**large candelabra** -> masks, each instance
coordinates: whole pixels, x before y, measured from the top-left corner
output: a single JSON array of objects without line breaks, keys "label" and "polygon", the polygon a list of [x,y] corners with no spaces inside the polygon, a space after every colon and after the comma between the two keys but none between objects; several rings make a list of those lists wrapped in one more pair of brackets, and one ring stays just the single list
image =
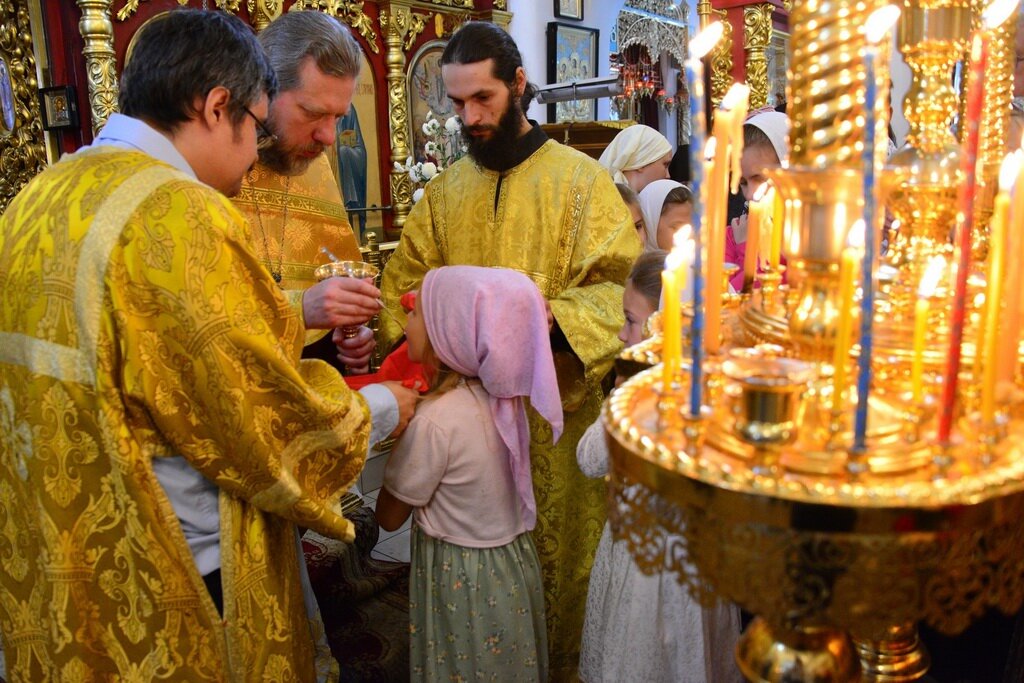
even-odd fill
[{"label": "large candelabra", "polygon": [[[671,571],[703,602],[723,597],[759,615],[743,636],[737,657],[750,681],[908,681],[924,676],[929,661],[915,634],[922,621],[948,634],[958,633],[990,607],[1016,612],[1024,600],[1024,403],[1020,389],[1019,329],[1003,325],[1018,312],[1002,309],[991,283],[1001,278],[1005,244],[1023,243],[1024,215],[1012,214],[1011,240],[986,242],[986,260],[971,263],[970,274],[954,266],[963,156],[948,127],[959,105],[949,75],[969,41],[972,9],[966,0],[908,0],[896,40],[915,76],[904,109],[912,127],[907,146],[885,165],[880,193],[901,224],[887,256],[867,260],[860,302],[844,286],[851,226],[875,197],[864,171],[885,164],[882,147],[865,151],[865,122],[877,121],[884,142],[887,102],[862,96],[889,78],[884,68],[864,68],[869,47],[860,28],[880,3],[814,0],[794,6],[789,102],[793,106],[789,164],[771,175],[783,200],[788,286],[777,269],[760,274],[761,289],[724,305],[724,344],[703,361],[695,393],[685,358],[676,377],[655,366],[664,350],[658,321],[651,340],[624,352],[620,367],[637,373],[610,396],[605,412],[611,455],[612,526],[644,571]],[[984,74],[1000,84],[986,90],[985,118],[994,121],[1009,108],[1009,63],[997,60]],[[1000,347],[1009,358],[1009,379],[996,390],[985,352],[1006,329],[1013,329]],[[999,202],[987,200],[983,187],[980,233],[998,235]],[[926,292],[921,282],[937,263],[939,285]],[[843,333],[864,323],[858,342],[846,346]],[[1005,148],[1005,129],[982,133],[1003,138],[982,146]],[[1005,41],[1010,20],[987,38]],[[938,388],[959,387],[948,406]],[[877,240],[882,220],[863,226]],[[949,357],[963,358],[959,373]],[[700,408],[685,400],[700,395]],[[684,322],[695,312],[683,307]]]}]

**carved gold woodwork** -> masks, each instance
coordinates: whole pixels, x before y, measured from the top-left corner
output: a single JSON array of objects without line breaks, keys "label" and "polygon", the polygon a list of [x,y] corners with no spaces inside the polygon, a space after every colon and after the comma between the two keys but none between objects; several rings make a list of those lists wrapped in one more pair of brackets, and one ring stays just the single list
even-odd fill
[{"label": "carved gold woodwork", "polygon": [[709,93],[712,106],[717,107],[733,82],[732,70],[733,66],[732,55],[732,27],[727,18],[727,12],[723,10],[717,10],[712,7],[710,0],[701,0],[697,5],[699,24],[702,29],[714,21],[721,21],[723,28],[722,36],[715,48],[709,54],[708,59],[710,63],[710,86]]},{"label": "carved gold woodwork", "polygon": [[[473,0],[422,0],[430,4],[448,7],[471,9],[474,7]],[[494,4],[496,9],[504,10],[506,7],[498,7],[499,4],[503,5],[506,3],[502,0],[500,2],[496,0]]]},{"label": "carved gold woodwork", "polygon": [[722,37],[716,47],[710,54],[711,67],[710,86],[710,92],[713,106],[717,107],[734,81],[732,73],[733,67],[732,51],[733,41],[733,28],[727,20],[725,11],[712,10],[714,18],[722,21],[724,28]]},{"label": "carved gold woodwork", "polygon": [[7,76],[10,80],[14,120],[13,128],[6,131],[6,123],[0,127],[4,129],[0,136],[0,214],[6,209],[9,202],[30,179],[46,167],[46,156],[37,91],[38,86],[27,0],[0,3],[0,51],[6,63]]},{"label": "carved gold woodwork", "polygon": [[380,23],[386,49],[387,81],[389,124],[391,145],[390,168],[391,203],[393,208],[393,228],[398,229],[403,226],[412,204],[412,186],[408,173],[394,169],[395,163],[402,164],[410,156],[409,137],[409,116],[406,79],[406,57],[403,48],[406,37],[413,23],[410,7],[390,3],[389,7],[382,7],[380,13]]},{"label": "carved gold woodwork", "polygon": [[356,0],[297,0],[288,11],[311,10],[317,10],[342,19],[361,35],[375,54],[379,53],[378,38],[371,19],[364,12],[364,2]]},{"label": "carved gold woodwork", "polygon": [[461,26],[472,19],[472,15],[467,12],[438,12],[434,15],[435,25],[435,33],[438,39],[445,39],[449,37]]},{"label": "carved gold woodwork", "polygon": [[744,48],[746,52],[746,82],[750,89],[749,105],[752,110],[765,106],[768,101],[769,87],[767,50],[770,46],[772,33],[772,5],[766,3],[744,7]]},{"label": "carved gold woodwork", "polygon": [[90,113],[93,132],[97,133],[106,122],[109,115],[117,110],[118,86],[113,38],[113,25],[110,18],[111,0],[76,0],[82,12],[79,28],[85,44],[83,51],[85,57],[90,105]]},{"label": "carved gold woodwork", "polygon": [[[149,0],[126,0],[123,6],[118,12],[116,16],[119,21],[123,21],[129,18],[138,10],[140,3]],[[237,13],[240,6],[241,0],[215,0],[215,4],[216,8],[226,12]],[[282,1],[280,0],[256,0],[260,4],[273,5]],[[179,6],[187,6],[190,0],[176,0]],[[250,13],[254,12],[253,11],[254,0],[247,0]],[[204,1],[204,10],[207,4]]]},{"label": "carved gold woodwork", "polygon": [[282,10],[282,5],[281,0],[247,0],[247,7],[250,18],[250,22],[257,31],[261,31],[280,15]]},{"label": "carved gold woodwork", "polygon": [[410,22],[405,40],[402,47],[407,51],[411,49],[417,37],[425,28],[431,15],[423,15],[412,12],[410,14]]}]

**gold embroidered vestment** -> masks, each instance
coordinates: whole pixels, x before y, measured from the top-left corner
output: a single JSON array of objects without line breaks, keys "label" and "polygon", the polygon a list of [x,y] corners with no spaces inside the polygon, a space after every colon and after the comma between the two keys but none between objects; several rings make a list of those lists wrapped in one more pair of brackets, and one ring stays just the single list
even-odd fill
[{"label": "gold embroidered vestment", "polygon": [[[253,252],[251,230],[225,196],[144,154],[101,147],[79,152],[44,171],[18,195],[0,221],[0,525],[0,623],[10,680],[307,681],[313,679],[313,645],[298,577],[295,524],[350,541],[354,530],[337,509],[338,498],[362,468],[369,430],[367,408],[326,364],[299,360],[303,336],[301,321]],[[198,573],[171,505],[153,474],[151,459],[179,454],[220,488],[223,619],[217,612]]]}]

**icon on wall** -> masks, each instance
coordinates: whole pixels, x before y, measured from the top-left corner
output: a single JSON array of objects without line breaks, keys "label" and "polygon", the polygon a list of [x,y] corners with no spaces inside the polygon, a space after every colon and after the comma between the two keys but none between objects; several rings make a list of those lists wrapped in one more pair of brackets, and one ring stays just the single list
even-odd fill
[{"label": "icon on wall", "polygon": [[39,90],[41,108],[44,130],[56,130],[72,128],[77,128],[79,124],[74,86],[54,86]]},{"label": "icon on wall", "polygon": [[14,94],[10,71],[6,61],[3,57],[0,57],[0,134],[9,134],[14,130],[16,123],[16,111]]},{"label": "icon on wall", "polygon": [[[597,76],[598,63],[597,59],[599,30],[555,22],[550,22],[547,29],[548,47],[548,83],[570,83],[587,79]],[[597,104],[596,99],[583,99],[549,104],[548,122],[579,122],[596,120]]]},{"label": "icon on wall", "polygon": [[557,17],[576,20],[581,20],[584,18],[583,13],[583,0],[554,0],[554,15]]}]

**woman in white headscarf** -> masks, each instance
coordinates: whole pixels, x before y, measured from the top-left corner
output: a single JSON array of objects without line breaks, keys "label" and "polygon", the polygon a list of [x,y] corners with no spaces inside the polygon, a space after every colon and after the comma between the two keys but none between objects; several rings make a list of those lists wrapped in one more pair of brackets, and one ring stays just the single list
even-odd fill
[{"label": "woman in white headscarf", "polygon": [[611,174],[615,182],[627,183],[637,194],[654,180],[669,178],[668,169],[672,156],[672,147],[666,138],[656,130],[644,125],[633,125],[619,132],[602,154],[599,161]]},{"label": "woman in white headscarf", "polygon": [[[789,128],[787,115],[772,110],[752,113],[745,122],[743,128],[744,146],[740,164],[741,171],[740,188],[745,200],[750,201],[757,189],[768,180],[765,170],[779,167],[788,155],[787,133]],[[730,283],[736,291],[741,291],[745,285],[743,267],[745,258],[747,235],[747,214],[733,220],[726,230],[725,251],[725,262],[739,265],[739,270],[730,278]]]},{"label": "woman in white headscarf", "polygon": [[644,243],[645,252],[656,249],[671,250],[673,243],[673,235],[678,229],[692,221],[693,197],[689,188],[673,180],[662,179],[651,182],[639,193],[640,205],[643,214],[646,233]]}]

